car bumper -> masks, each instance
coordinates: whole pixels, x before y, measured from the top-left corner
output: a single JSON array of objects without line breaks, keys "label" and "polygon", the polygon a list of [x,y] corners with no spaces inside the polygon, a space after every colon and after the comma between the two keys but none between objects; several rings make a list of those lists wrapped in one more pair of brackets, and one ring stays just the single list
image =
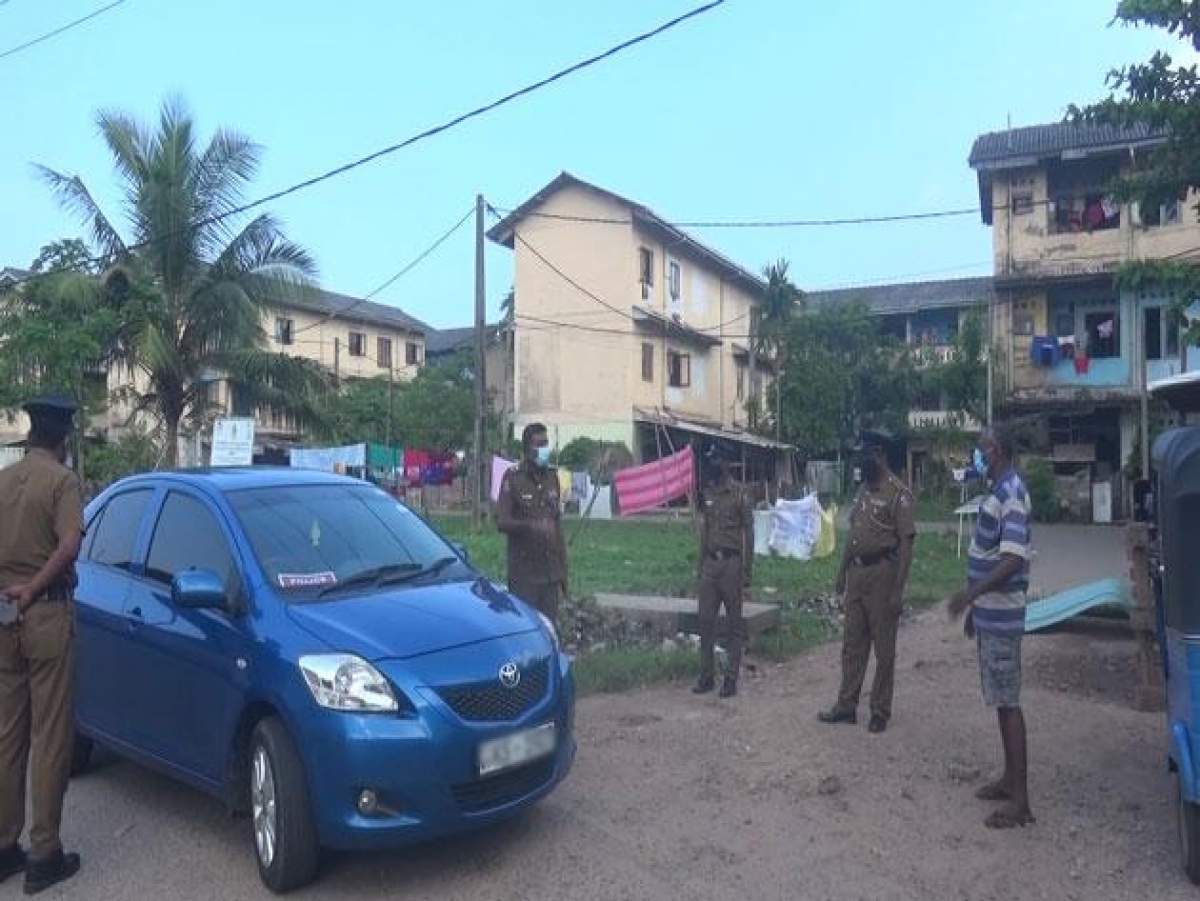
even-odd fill
[{"label": "car bumper", "polygon": [[[576,749],[573,736],[574,686],[568,662],[560,656],[557,675],[545,699],[516,720],[503,723],[472,723],[461,720],[428,689],[405,690],[416,709],[416,717],[368,716],[324,711],[308,724],[300,743],[308,774],[313,810],[322,846],[342,850],[366,850],[388,848],[472,830],[512,817],[552,791],[570,772]],[[478,777],[477,753],[480,742],[554,721],[557,741],[553,754],[487,778]],[[377,799],[377,809],[368,815],[358,808],[358,800],[363,791],[372,791]]]}]

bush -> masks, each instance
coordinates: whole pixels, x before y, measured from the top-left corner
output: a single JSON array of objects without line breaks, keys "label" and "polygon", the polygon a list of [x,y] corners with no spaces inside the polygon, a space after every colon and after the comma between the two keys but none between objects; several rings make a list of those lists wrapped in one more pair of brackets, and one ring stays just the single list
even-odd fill
[{"label": "bush", "polygon": [[630,466],[633,462],[632,453],[623,442],[598,440],[585,436],[580,436],[567,443],[557,454],[557,466],[575,472],[587,472],[595,483],[608,484],[614,471]]},{"label": "bush", "polygon": [[1053,522],[1061,519],[1059,501],[1057,496],[1054,472],[1051,464],[1043,459],[1034,459],[1027,464],[1024,475],[1035,517],[1040,521]]}]

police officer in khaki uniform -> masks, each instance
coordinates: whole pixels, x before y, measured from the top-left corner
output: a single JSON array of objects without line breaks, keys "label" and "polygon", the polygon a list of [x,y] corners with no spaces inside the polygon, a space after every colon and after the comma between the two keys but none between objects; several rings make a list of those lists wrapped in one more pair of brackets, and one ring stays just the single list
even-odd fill
[{"label": "police officer in khaki uniform", "polygon": [[525,427],[522,436],[523,458],[519,466],[505,473],[498,497],[497,526],[507,537],[507,577],[509,590],[556,622],[561,599],[565,596],[568,576],[566,546],[561,525],[560,485],[557,472],[550,464],[550,451],[546,427],[538,422]]},{"label": "police officer in khaki uniform", "polygon": [[886,451],[891,439],[881,431],[863,432],[857,453],[862,482],[851,511],[849,535],[835,590],[845,598],[845,617],[842,656],[842,681],[836,706],[819,714],[822,723],[856,723],[856,710],[872,647],[875,651],[876,667],[871,696],[870,733],[884,732],[892,712],[896,642],[899,619],[903,606],[903,593],[911,563],[915,530],[912,492],[889,470]]},{"label": "police officer in khaki uniform", "polygon": [[[26,457],[0,472],[0,597],[0,697],[0,880],[25,870],[25,892],[32,895],[73,876],[80,867],[79,855],[63,853],[59,833],[73,750],[74,636],[74,565],[82,539],[82,490],[76,475],[64,465],[76,405],[68,398],[42,397],[24,405],[31,421]],[[25,825],[27,768],[32,798],[29,858],[18,842]]]},{"label": "police officer in khaki uniform", "polygon": [[745,634],[745,625],[742,614],[744,589],[751,583],[753,556],[753,518],[741,487],[730,478],[729,463],[713,444],[704,454],[707,467],[707,484],[702,496],[703,521],[700,548],[699,618],[701,674],[692,692],[699,694],[710,692],[715,686],[715,632],[720,608],[724,604],[728,628],[728,666],[719,694],[723,698],[735,696]]}]

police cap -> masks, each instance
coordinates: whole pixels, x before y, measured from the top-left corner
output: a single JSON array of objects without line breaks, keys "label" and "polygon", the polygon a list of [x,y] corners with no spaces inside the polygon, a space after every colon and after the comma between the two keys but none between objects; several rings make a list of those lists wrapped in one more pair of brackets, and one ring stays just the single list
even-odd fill
[{"label": "police cap", "polygon": [[47,420],[70,426],[73,420],[74,415],[78,409],[78,404],[71,398],[64,395],[45,395],[29,399],[22,405],[22,409],[33,419]]}]

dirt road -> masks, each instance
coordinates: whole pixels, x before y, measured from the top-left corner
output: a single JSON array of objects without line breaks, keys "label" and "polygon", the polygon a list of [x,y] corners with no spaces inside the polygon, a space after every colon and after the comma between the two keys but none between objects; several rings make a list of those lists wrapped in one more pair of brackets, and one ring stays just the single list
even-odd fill
[{"label": "dirt road", "polygon": [[[814,713],[833,698],[838,650],[832,645],[781,666],[760,668],[735,701],[697,700],[680,685],[582,701],[579,711],[580,756],[571,779],[539,808],[512,824],[461,840],[389,855],[343,856],[330,860],[321,881],[297,897],[507,899],[521,896],[590,899],[1014,899],[1193,899],[1177,865],[1161,715],[1138,713],[1129,706],[1132,642],[1103,631],[1033,637],[1027,644],[1027,693],[1036,827],[999,834],[981,826],[989,807],[972,799],[973,785],[990,773],[999,753],[995,726],[981,705],[972,649],[934,612],[926,612],[902,630],[895,720],[885,735],[869,736],[863,726],[822,726]],[[69,798],[66,839],[85,854],[85,870],[61,897],[189,899],[265,897],[253,868],[246,822],[230,822],[210,800],[126,763],[111,763],[76,784]],[[0,886],[0,898],[17,895],[19,885]]]}]

